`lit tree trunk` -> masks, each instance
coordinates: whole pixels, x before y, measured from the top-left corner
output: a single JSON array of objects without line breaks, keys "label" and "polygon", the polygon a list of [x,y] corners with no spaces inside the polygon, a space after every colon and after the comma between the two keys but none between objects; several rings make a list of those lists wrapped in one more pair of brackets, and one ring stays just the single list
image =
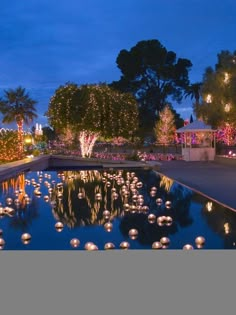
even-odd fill
[{"label": "lit tree trunk", "polygon": [[19,153],[19,157],[21,157],[23,152],[23,120],[21,120],[17,122],[18,132],[18,139]]},{"label": "lit tree trunk", "polygon": [[82,157],[91,157],[92,151],[95,143],[98,138],[99,134],[94,132],[84,130],[79,133],[79,137],[81,152]]}]

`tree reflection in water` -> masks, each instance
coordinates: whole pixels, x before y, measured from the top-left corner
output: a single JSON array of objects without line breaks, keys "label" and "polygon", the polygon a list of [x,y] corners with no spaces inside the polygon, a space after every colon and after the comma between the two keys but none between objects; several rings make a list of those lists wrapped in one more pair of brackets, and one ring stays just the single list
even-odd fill
[{"label": "tree reflection in water", "polygon": [[[212,201],[207,201],[202,208],[202,216],[204,220],[206,220],[208,226],[217,234],[221,236],[221,237],[224,241],[224,248],[229,249],[235,249],[236,247],[236,212],[229,209],[219,204]],[[197,197],[200,198],[200,196]]]},{"label": "tree reflection in water", "polygon": [[[14,215],[10,219],[9,223],[10,227],[24,231],[26,231],[28,227],[32,224],[32,221],[38,217],[38,208],[36,199],[31,196],[29,197],[27,193],[25,188],[27,184],[26,183],[25,174],[23,173],[15,177],[6,180],[1,183],[1,194],[2,198],[1,202],[3,206],[6,202],[7,198],[9,198],[13,201],[10,205],[11,208],[14,209]],[[17,204],[16,202],[17,199]]]}]

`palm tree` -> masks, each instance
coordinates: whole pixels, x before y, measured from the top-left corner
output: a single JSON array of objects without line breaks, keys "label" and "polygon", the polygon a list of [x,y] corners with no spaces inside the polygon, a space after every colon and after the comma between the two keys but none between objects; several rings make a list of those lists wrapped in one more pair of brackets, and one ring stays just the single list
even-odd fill
[{"label": "palm tree", "polygon": [[17,125],[18,130],[19,152],[19,157],[21,157],[23,150],[23,123],[28,124],[35,118],[37,118],[36,110],[34,106],[37,102],[30,98],[28,93],[25,92],[25,88],[19,87],[14,90],[10,89],[4,91],[4,99],[0,99],[0,111],[3,115],[2,123],[11,123],[15,121]]},{"label": "palm tree", "polygon": [[194,83],[190,85],[186,88],[185,94],[185,98],[190,97],[191,99],[195,99],[196,104],[199,104],[200,99],[201,95],[200,93],[202,84],[201,82],[196,82],[198,83]]}]

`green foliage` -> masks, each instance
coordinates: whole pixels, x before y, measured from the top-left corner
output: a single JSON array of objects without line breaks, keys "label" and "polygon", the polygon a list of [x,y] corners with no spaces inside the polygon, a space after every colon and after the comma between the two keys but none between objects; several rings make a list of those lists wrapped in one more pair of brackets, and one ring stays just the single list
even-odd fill
[{"label": "green foliage", "polygon": [[8,162],[13,161],[18,159],[18,139],[17,132],[12,130],[9,130],[1,129],[0,134],[0,148],[1,146],[0,155],[0,161],[3,162]]},{"label": "green foliage", "polygon": [[79,87],[75,84],[71,83],[59,87],[55,92],[54,96],[51,98],[48,110],[46,114],[49,120],[50,125],[59,133],[68,128],[73,129],[76,133],[84,130],[97,133],[106,138],[110,137],[121,136],[129,139],[137,130],[137,125],[138,109],[135,99],[129,93],[121,93],[111,88],[104,84],[96,85],[83,85]]},{"label": "green foliage", "polygon": [[173,51],[169,51],[157,40],[139,41],[130,51],[125,50],[121,50],[116,60],[118,67],[122,73],[120,80],[112,83],[111,86],[121,91],[130,92],[135,96],[139,103],[140,123],[140,128],[153,128],[158,112],[162,110],[164,107],[168,98],[171,97],[175,100],[179,101],[182,99],[185,87],[189,85],[188,72],[192,65],[188,59],[177,58],[175,53]]},{"label": "green foliage", "polygon": [[201,88],[202,96],[202,101],[200,105],[196,104],[194,109],[197,117],[203,119],[207,123],[216,128],[228,123],[233,126],[236,126],[236,88],[235,90],[236,82],[236,50],[233,54],[228,51],[223,51],[218,54],[218,61],[214,69],[210,67],[207,68],[204,75],[202,89]]}]

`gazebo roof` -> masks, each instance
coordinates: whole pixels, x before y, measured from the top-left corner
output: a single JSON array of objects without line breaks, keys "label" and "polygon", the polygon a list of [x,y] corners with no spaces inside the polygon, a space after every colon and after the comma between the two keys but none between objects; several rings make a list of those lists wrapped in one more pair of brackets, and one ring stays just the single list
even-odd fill
[{"label": "gazebo roof", "polygon": [[203,121],[199,120],[197,120],[187,125],[176,130],[177,133],[194,132],[206,131],[207,132],[214,132],[214,131],[210,125],[206,125]]}]

